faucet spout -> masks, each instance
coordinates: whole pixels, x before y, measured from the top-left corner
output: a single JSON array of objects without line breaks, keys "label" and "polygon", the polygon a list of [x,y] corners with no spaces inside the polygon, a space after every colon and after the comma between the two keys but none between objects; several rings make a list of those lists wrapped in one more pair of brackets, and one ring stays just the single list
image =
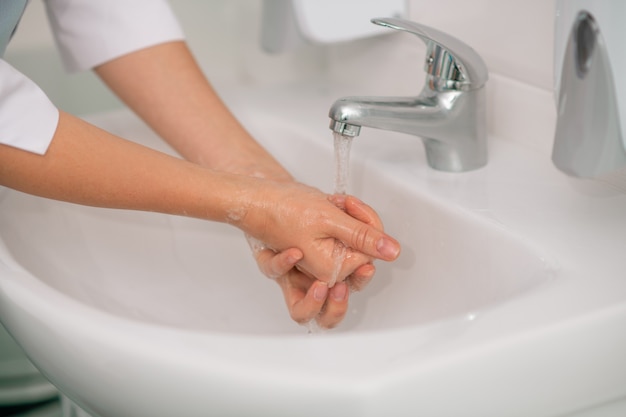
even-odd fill
[{"label": "faucet spout", "polygon": [[[337,100],[330,109],[329,116],[332,122],[339,123],[349,126],[362,126],[411,134],[417,135],[434,130],[446,120],[446,110],[435,97],[347,97]],[[449,97],[451,101],[455,101],[454,92]],[[434,136],[433,132],[427,136]]]}]

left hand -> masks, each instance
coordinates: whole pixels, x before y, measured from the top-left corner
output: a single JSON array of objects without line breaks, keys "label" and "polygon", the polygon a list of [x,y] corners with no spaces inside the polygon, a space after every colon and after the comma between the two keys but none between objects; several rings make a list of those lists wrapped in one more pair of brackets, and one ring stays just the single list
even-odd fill
[{"label": "left hand", "polygon": [[[374,275],[376,269],[372,263],[367,263],[360,266],[349,277],[343,277],[331,288],[325,283],[314,278],[298,269],[297,265],[304,255],[298,248],[291,248],[277,253],[252,240],[250,242],[257,262],[261,271],[267,276],[277,281],[283,293],[291,318],[302,325],[315,319],[321,328],[332,328],[338,325],[343,319],[347,311],[350,290],[359,291],[367,285]],[[382,228],[382,224],[373,209],[352,196],[333,196],[333,203],[343,209],[349,214],[359,220],[373,226]]]},{"label": "left hand", "polygon": [[[295,266],[303,254],[296,248],[277,253],[269,249],[263,249],[256,254],[256,259],[262,272],[269,277],[274,278],[281,288],[291,317],[295,321],[300,324],[306,324],[314,319],[321,328],[332,328],[338,325],[343,319],[347,311],[350,292],[349,281],[338,282],[331,288],[325,283],[309,276],[299,270]],[[371,279],[375,271],[373,264],[365,264],[358,269],[351,276],[355,283],[355,287],[360,287]]]}]

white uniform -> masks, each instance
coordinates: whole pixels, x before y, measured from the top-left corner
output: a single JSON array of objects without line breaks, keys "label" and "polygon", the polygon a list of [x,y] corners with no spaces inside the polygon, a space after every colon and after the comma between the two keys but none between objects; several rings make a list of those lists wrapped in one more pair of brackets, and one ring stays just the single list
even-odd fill
[{"label": "white uniform", "polygon": [[[45,0],[47,12],[64,65],[70,71],[86,70],[128,53],[150,46],[169,41],[183,39],[184,35],[166,0]],[[0,143],[40,154],[45,154],[58,124],[58,111],[39,87],[5,61],[0,58]],[[16,0],[0,0],[0,55],[4,52],[3,34],[7,42],[19,19],[2,19],[2,15],[10,17],[10,13],[3,13],[3,7],[9,10]]]}]

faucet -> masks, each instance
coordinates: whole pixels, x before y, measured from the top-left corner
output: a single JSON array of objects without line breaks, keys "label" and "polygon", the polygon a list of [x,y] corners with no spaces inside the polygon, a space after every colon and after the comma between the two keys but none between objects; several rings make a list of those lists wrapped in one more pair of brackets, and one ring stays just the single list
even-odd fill
[{"label": "faucet", "polygon": [[427,73],[425,86],[418,97],[346,97],[338,99],[330,109],[330,129],[346,136],[358,136],[362,126],[404,133],[421,137],[424,142],[428,164],[436,170],[455,172],[469,171],[484,166],[487,162],[486,114],[485,84],[488,78],[488,70],[482,58],[470,47],[456,38],[432,28],[411,21],[395,18],[379,18],[371,20],[373,24],[415,34],[428,45],[425,69]]}]

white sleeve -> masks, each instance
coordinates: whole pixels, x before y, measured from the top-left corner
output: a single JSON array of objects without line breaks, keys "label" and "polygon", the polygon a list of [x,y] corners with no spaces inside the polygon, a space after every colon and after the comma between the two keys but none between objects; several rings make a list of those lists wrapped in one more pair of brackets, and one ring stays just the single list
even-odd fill
[{"label": "white sleeve", "polygon": [[45,154],[58,125],[59,112],[41,89],[32,81],[18,71],[5,61],[0,58],[0,143],[39,154]]},{"label": "white sleeve", "polygon": [[166,0],[46,0],[47,12],[58,47],[67,70],[72,71],[86,70],[128,53],[154,45],[170,41],[184,39],[184,35],[178,22]]}]

